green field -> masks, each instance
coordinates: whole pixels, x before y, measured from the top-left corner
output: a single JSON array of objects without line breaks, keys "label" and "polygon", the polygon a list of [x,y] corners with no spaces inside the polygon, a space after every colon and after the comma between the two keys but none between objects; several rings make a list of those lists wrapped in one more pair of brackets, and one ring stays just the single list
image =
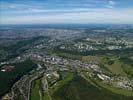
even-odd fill
[{"label": "green field", "polygon": [[81,74],[83,74],[85,79],[91,83],[93,85],[99,88],[104,88],[116,94],[124,95],[125,96],[130,96],[128,97],[133,96],[133,92],[130,90],[119,88],[113,87],[112,85],[105,83],[100,80],[96,80],[92,78],[90,78],[88,73],[84,72]]},{"label": "green field", "polygon": [[[75,72],[59,72],[60,76],[61,76],[59,81],[57,81],[56,85],[51,86],[48,91],[44,92],[41,92],[42,99],[41,100],[131,100],[133,99],[133,95],[129,95],[132,94],[132,93],[126,90],[118,89],[112,87],[104,84],[102,82],[95,80],[95,81],[91,79],[86,76],[88,78],[84,78],[80,76],[80,75]],[[30,100],[40,100],[40,98],[39,91],[41,91],[41,78],[35,80],[32,85],[31,98]]]},{"label": "green field", "polygon": [[129,97],[118,94],[116,94],[106,89],[102,88],[98,88],[95,86],[91,84],[87,81],[81,77],[77,75],[74,75],[73,78],[66,83],[52,94],[52,99],[55,100],[132,100],[133,98],[133,97]]},{"label": "green field", "polygon": [[38,79],[36,79],[36,80],[32,82],[31,91],[30,100],[50,100],[49,92],[47,91],[44,92],[42,89],[42,84],[41,80],[42,82],[42,77]]},{"label": "green field", "polygon": [[42,100],[51,100],[51,97],[50,97],[48,92],[45,92],[43,96]]},{"label": "green field", "polygon": [[39,92],[41,87],[41,78],[36,80],[32,83],[31,96],[30,100],[40,100],[40,96]]},{"label": "green field", "polygon": [[89,63],[93,61],[93,62],[97,62],[102,65],[99,66],[104,69],[105,72],[107,72],[107,71],[113,75],[117,75],[126,76],[132,77],[133,75],[133,62],[132,64],[133,60],[126,58],[119,58],[116,56],[106,57],[108,56],[82,56],[82,61]]}]

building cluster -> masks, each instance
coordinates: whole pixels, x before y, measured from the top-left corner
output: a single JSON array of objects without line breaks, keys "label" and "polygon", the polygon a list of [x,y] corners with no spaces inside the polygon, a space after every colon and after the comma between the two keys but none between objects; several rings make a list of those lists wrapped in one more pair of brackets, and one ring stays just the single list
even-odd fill
[{"label": "building cluster", "polygon": [[106,37],[104,38],[86,38],[86,39],[82,41],[74,42],[71,44],[67,45],[65,44],[60,46],[59,49],[65,50],[74,51],[74,50],[82,52],[82,51],[86,51],[99,50],[118,50],[122,49],[131,48],[133,47],[133,43],[132,41],[128,41],[124,39],[119,39],[111,37],[107,38]]}]

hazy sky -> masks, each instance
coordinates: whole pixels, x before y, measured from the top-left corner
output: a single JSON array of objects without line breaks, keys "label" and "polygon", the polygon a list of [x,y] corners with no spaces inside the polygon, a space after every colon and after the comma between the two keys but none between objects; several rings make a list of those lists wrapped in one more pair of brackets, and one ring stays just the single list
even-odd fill
[{"label": "hazy sky", "polygon": [[0,24],[54,24],[58,23],[65,24],[63,23],[69,24],[67,23],[80,24],[88,24],[97,23],[108,24],[106,23],[115,24],[133,24],[133,0],[0,0]]}]

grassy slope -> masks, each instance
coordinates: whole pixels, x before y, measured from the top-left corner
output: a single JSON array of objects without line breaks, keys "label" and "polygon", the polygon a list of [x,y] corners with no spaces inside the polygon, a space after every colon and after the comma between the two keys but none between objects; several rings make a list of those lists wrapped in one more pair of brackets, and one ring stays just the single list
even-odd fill
[{"label": "grassy slope", "polygon": [[30,100],[40,100],[39,89],[40,91],[41,82],[41,78],[36,80],[32,83],[31,97]]},{"label": "grassy slope", "polygon": [[43,100],[51,100],[51,99],[48,92],[45,92],[43,96]]},{"label": "grassy slope", "polygon": [[[114,75],[118,75],[127,76],[128,75],[129,76],[133,76],[133,69],[132,64],[126,64],[127,63],[122,60],[118,59],[118,57],[113,56],[109,58],[108,58],[105,56],[83,56],[82,59],[82,61],[88,62],[92,61],[96,61],[102,64],[104,69],[106,70],[104,71],[109,71],[110,72]],[[112,60],[110,59],[113,59],[113,63],[111,64],[108,63]],[[129,60],[128,62],[129,63]],[[130,62],[131,63],[131,60]]]},{"label": "grassy slope", "polygon": [[51,87],[51,92],[50,90],[51,94],[52,94],[57,91],[58,91],[59,88],[61,88],[66,84],[73,79],[73,74],[70,72],[62,72],[64,73],[60,73],[62,79],[60,80],[62,81],[60,81],[55,85]]},{"label": "grassy slope", "polygon": [[122,63],[118,60],[116,60],[115,59],[114,64],[110,65],[106,64],[105,65],[113,74],[120,75],[126,75],[126,74],[123,69],[122,67]]},{"label": "grassy slope", "polygon": [[104,88],[108,90],[113,92],[114,93],[127,96],[133,96],[133,95],[132,91],[126,89],[116,88],[99,80],[95,80],[91,78],[89,78],[89,74],[88,74],[85,72],[81,73],[84,75],[85,79],[91,83],[93,85],[98,87],[99,88]]},{"label": "grassy slope", "polygon": [[124,58],[120,58],[120,62],[123,63],[122,67],[126,74],[127,74],[131,77],[133,77],[133,59],[129,58],[130,57],[126,57]]},{"label": "grassy slope", "polygon": [[56,91],[54,92],[52,96],[53,100],[131,100],[133,99],[132,97],[128,97],[116,94],[113,93],[103,88],[100,89],[96,87],[93,85],[92,85],[86,81],[86,80],[79,76],[75,76],[71,81],[69,81],[61,87]]},{"label": "grassy slope", "polygon": [[102,57],[98,56],[82,56],[82,61],[86,62],[95,61],[99,62],[100,64]]},{"label": "grassy slope", "polygon": [[[103,55],[97,56],[92,56],[90,55],[86,56],[79,54],[72,54],[65,52],[57,52],[56,54],[59,56],[66,58],[72,59],[76,60],[75,59],[84,61],[85,62],[96,61],[102,64],[106,70],[107,71],[111,72],[112,74],[125,76],[126,74],[126,76],[130,74],[132,77],[133,75],[133,63],[132,63],[133,61],[130,59],[125,58],[119,59],[118,58],[116,55],[112,56],[108,56],[104,55],[104,52]],[[110,59],[114,59],[114,63],[112,64],[108,64],[109,60],[111,61]],[[109,59],[105,59],[106,58],[107,58]]]},{"label": "grassy slope", "polygon": [[[44,92],[41,88],[42,84],[41,80],[43,79],[41,78],[38,79],[34,81],[33,81],[32,85],[31,89],[32,87],[31,91],[31,95],[30,100],[51,100],[48,92]],[[40,91],[41,95],[39,93]]]}]

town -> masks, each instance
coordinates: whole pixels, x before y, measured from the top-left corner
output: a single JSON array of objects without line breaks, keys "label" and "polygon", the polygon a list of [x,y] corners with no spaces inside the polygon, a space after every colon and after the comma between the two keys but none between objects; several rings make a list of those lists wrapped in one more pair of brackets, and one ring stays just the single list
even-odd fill
[{"label": "town", "polygon": [[[119,93],[120,95],[124,95],[128,96],[132,98],[133,94],[133,81],[132,74],[133,76],[132,61],[132,57],[133,51],[132,53],[133,43],[132,38],[127,40],[127,38],[120,35],[110,37],[110,34],[105,34],[106,30],[100,32],[101,34],[99,35],[99,31],[94,30],[95,34],[90,34],[84,30],[48,29],[45,30],[43,29],[32,30],[31,28],[30,32],[32,32],[32,36],[28,34],[30,38],[24,38],[24,35],[17,37],[17,35],[11,37],[9,47],[4,47],[1,49],[3,53],[1,54],[0,71],[1,75],[16,73],[11,79],[15,78],[11,87],[10,91],[6,92],[2,97],[2,100],[34,100],[34,96],[38,95],[39,100],[44,100],[44,98],[48,98],[45,100],[52,100],[52,91],[56,91],[57,87],[63,87],[63,81],[67,81],[74,80],[74,77],[80,77],[88,82],[93,86],[99,88],[105,88],[115,94]],[[3,44],[7,42],[6,38],[7,34],[3,34],[2,40]],[[124,59],[124,57],[128,57],[125,59],[130,59],[127,64]],[[34,32],[39,32],[38,36],[34,36]],[[21,41],[15,40],[13,38],[21,38]],[[11,46],[15,48],[11,49],[7,49]],[[20,71],[19,75],[16,70]],[[19,69],[21,65],[23,69]],[[118,38],[118,36],[122,37],[124,38]],[[4,53],[6,56],[2,57]],[[83,37],[82,34],[86,34]],[[29,32],[27,29],[26,32]],[[10,57],[10,59],[6,59]],[[31,66],[31,68],[28,67]]]}]

